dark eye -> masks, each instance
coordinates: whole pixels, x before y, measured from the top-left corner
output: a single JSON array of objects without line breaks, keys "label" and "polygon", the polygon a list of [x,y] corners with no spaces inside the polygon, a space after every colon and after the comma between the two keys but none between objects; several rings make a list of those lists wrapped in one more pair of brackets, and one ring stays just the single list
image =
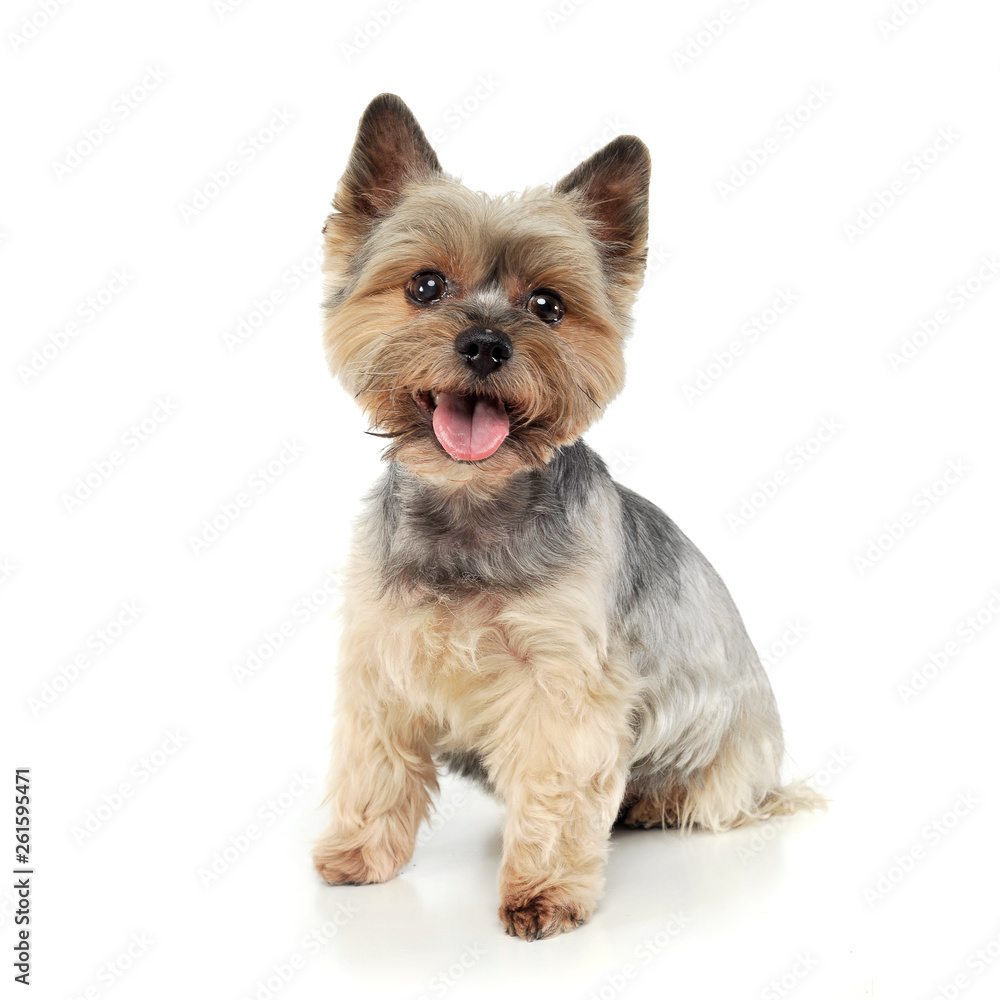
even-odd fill
[{"label": "dark eye", "polygon": [[436,272],[420,272],[410,279],[407,289],[411,297],[418,302],[426,304],[439,300],[444,296],[446,288],[446,282],[443,276]]},{"label": "dark eye", "polygon": [[558,323],[564,315],[564,306],[559,296],[552,292],[545,290],[538,290],[531,294],[526,307],[546,323],[553,324]]}]

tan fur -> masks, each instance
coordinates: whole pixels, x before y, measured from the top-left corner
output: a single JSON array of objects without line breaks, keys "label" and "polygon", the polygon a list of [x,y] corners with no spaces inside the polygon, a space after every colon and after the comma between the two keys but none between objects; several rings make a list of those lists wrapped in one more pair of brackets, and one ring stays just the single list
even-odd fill
[{"label": "tan fur", "polygon": [[[489,199],[444,176],[411,185],[393,213],[364,244],[365,267],[325,322],[324,337],[330,367],[361,406],[375,430],[395,439],[385,455],[422,474],[438,475],[454,465],[426,435],[424,419],[413,399],[413,392],[433,388],[461,391],[471,385],[471,376],[455,368],[453,344],[456,336],[470,321],[460,304],[464,291],[482,282],[497,266],[506,291],[504,327],[517,337],[518,350],[507,375],[506,400],[514,406],[511,441],[500,452],[477,464],[481,478],[504,479],[522,468],[545,466],[556,449],[576,439],[624,385],[624,365],[619,333],[632,298],[605,280],[586,225],[569,201],[539,187],[515,197]],[[359,250],[357,222],[334,214],[325,227],[325,274],[332,288],[343,283]],[[538,287],[559,287],[575,305],[555,334],[511,307]],[[399,291],[414,272],[433,268],[447,274],[453,300],[417,315]],[[537,251],[543,234],[545,254]]]},{"label": "tan fur", "polygon": [[636,689],[628,671],[608,647],[601,593],[603,578],[594,564],[530,597],[503,598],[475,593],[446,600],[417,593],[401,596],[376,594],[365,558],[357,558],[347,579],[340,667],[341,709],[330,784],[334,819],[313,857],[327,881],[373,882],[391,878],[408,859],[435,780],[428,749],[479,745],[507,807],[500,889],[504,919],[540,938],[588,917],[601,893],[609,832],[625,789],[631,743],[628,720]]}]

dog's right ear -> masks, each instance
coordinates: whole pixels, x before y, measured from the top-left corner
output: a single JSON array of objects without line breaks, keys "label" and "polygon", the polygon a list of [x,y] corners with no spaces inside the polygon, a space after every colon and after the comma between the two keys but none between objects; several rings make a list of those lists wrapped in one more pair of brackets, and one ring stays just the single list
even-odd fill
[{"label": "dog's right ear", "polygon": [[372,100],[364,112],[346,170],[339,183],[333,204],[336,211],[349,215],[374,217],[392,210],[407,183],[441,173],[443,168],[411,111],[399,97],[393,94],[383,93]]}]

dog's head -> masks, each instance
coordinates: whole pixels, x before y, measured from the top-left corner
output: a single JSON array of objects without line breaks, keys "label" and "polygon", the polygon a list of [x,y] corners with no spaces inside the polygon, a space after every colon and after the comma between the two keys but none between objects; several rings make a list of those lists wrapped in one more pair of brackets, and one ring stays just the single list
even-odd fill
[{"label": "dog's head", "polygon": [[574,441],[621,390],[624,377],[623,343],[629,329],[631,306],[642,279],[646,254],[649,155],[642,141],[618,136],[554,186],[493,198],[470,190],[444,173],[414,115],[398,97],[384,93],[368,105],[324,230],[327,290],[324,335],[329,367],[367,413],[374,431],[392,439],[386,455],[419,474],[453,480],[500,477],[548,463],[557,449]]}]

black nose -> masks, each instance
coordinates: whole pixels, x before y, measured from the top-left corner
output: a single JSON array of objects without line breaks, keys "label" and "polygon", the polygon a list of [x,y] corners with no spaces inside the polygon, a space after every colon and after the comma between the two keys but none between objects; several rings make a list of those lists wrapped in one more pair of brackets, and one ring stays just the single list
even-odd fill
[{"label": "black nose", "polygon": [[455,350],[465,358],[468,364],[480,377],[484,377],[497,369],[512,356],[513,347],[510,337],[505,333],[499,330],[480,327],[472,327],[461,332],[457,337],[455,343]]}]

